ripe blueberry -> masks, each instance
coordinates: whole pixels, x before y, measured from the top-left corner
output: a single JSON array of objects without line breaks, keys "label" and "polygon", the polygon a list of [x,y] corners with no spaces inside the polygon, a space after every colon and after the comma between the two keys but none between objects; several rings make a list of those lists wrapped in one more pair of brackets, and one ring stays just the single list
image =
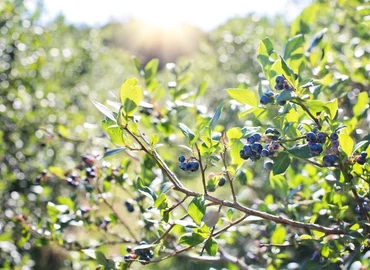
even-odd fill
[{"label": "ripe blueberry", "polygon": [[197,171],[199,168],[199,163],[196,161],[191,161],[188,163],[188,167],[191,172]]},{"label": "ripe blueberry", "polygon": [[323,144],[326,142],[326,133],[323,132],[319,132],[317,135],[317,142]]},{"label": "ripe blueberry", "polygon": [[332,140],[338,140],[339,137],[337,133],[331,133],[330,138],[330,140],[334,141]]},{"label": "ripe blueberry", "polygon": [[125,202],[125,206],[127,210],[127,211],[131,213],[134,212],[134,206],[128,201]]},{"label": "ripe blueberry", "polygon": [[264,105],[267,105],[269,103],[270,99],[268,96],[264,95],[262,95],[260,99],[260,103]]},{"label": "ripe blueberry", "polygon": [[183,162],[185,161],[185,157],[184,156],[180,156],[178,159],[178,161]]},{"label": "ripe blueberry", "polygon": [[318,143],[314,143],[310,142],[308,145],[309,150],[312,155],[315,156],[320,154],[323,150],[322,145]]},{"label": "ripe blueberry", "polygon": [[285,78],[282,76],[280,75],[276,77],[275,81],[277,85],[281,85],[285,82]]},{"label": "ripe blueberry", "polygon": [[259,143],[253,143],[251,146],[252,151],[257,153],[260,154],[263,148],[261,144]]},{"label": "ripe blueberry", "polygon": [[261,157],[268,157],[270,154],[269,150],[267,149],[262,149],[261,153]]},{"label": "ripe blueberry", "polygon": [[220,187],[221,187],[225,185],[226,181],[227,180],[223,177],[219,180],[218,185]]},{"label": "ripe blueberry", "polygon": [[317,139],[315,133],[311,132],[307,132],[309,133],[306,133],[306,139],[307,141],[315,143]]}]

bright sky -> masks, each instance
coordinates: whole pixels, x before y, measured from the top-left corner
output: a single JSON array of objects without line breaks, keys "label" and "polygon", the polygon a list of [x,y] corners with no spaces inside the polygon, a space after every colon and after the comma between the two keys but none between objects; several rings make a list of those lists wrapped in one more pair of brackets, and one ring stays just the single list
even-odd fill
[{"label": "bright sky", "polygon": [[284,14],[288,20],[294,19],[301,11],[305,7],[309,5],[310,0],[248,0],[229,0],[225,1],[207,0],[189,0],[185,1],[173,0],[74,0],[65,0],[61,1],[53,0],[44,0],[45,14],[45,19],[48,20],[61,13],[65,15],[67,22],[95,26],[101,25],[112,19],[124,21],[130,18],[135,18],[144,20],[150,23],[162,26],[173,26],[179,23],[188,23],[207,31],[213,29],[224,22],[228,19],[235,16],[242,16],[252,12],[259,14],[272,16],[276,14]]}]

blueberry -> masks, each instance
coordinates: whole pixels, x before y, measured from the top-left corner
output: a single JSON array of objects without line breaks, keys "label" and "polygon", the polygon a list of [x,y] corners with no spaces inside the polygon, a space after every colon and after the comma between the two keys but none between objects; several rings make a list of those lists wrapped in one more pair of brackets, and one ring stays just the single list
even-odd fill
[{"label": "blueberry", "polygon": [[255,153],[255,154],[250,157],[250,158],[252,161],[256,161],[260,159],[261,156],[260,155]]},{"label": "blueberry", "polygon": [[185,157],[184,156],[180,156],[178,159],[178,161],[183,162],[185,161]]},{"label": "blueberry", "polygon": [[133,258],[132,254],[129,254],[124,256],[124,260],[127,262],[133,259]]},{"label": "blueberry", "polygon": [[129,253],[130,253],[134,250],[130,247],[126,247],[126,251]]},{"label": "blueberry", "polygon": [[260,141],[262,137],[261,136],[259,133],[257,133],[252,136],[254,137],[256,142]]},{"label": "blueberry", "polygon": [[317,135],[317,142],[323,144],[326,142],[326,133],[323,132],[319,132]]},{"label": "blueberry", "polygon": [[150,261],[150,258],[149,257],[145,255],[141,255],[139,258],[139,260],[148,261]]},{"label": "blueberry", "polygon": [[260,103],[264,105],[267,105],[269,103],[270,99],[268,96],[264,95],[262,95],[260,99]]},{"label": "blueberry", "polygon": [[279,131],[275,130],[277,129],[271,128],[267,128],[265,132],[265,133],[269,139],[273,140],[277,140],[278,139],[280,135]]},{"label": "blueberry", "polygon": [[364,158],[366,158],[368,154],[366,154],[368,153],[364,151],[359,154]]},{"label": "blueberry", "polygon": [[147,255],[149,258],[153,258],[154,254],[155,253],[151,250],[150,249],[147,253]]},{"label": "blueberry", "polygon": [[270,154],[269,150],[267,149],[262,149],[261,153],[261,157],[268,157]]},{"label": "blueberry", "polygon": [[280,75],[276,77],[275,81],[277,85],[281,85],[285,82],[285,78],[282,76]]},{"label": "blueberry", "polygon": [[220,187],[221,187],[225,185],[226,181],[227,180],[223,177],[219,180],[218,185]]},{"label": "blueberry", "polygon": [[125,202],[125,206],[127,209],[127,211],[131,213],[134,212],[134,206],[128,201]]},{"label": "blueberry", "polygon": [[245,160],[249,159],[250,156],[246,155],[244,150],[242,150],[244,149],[240,150],[240,157]]},{"label": "blueberry", "polygon": [[334,141],[332,140],[338,140],[339,137],[337,133],[331,133],[330,138],[330,140]]},{"label": "blueberry", "polygon": [[331,145],[333,146],[331,147],[337,150],[339,146],[339,141],[337,140],[332,140]]},{"label": "blueberry", "polygon": [[251,144],[252,144],[256,141],[254,136],[251,136],[247,138],[247,142]]},{"label": "blueberry", "polygon": [[278,151],[280,147],[280,144],[276,142],[273,142],[271,145],[271,149],[275,151]]},{"label": "blueberry", "polygon": [[250,145],[244,145],[243,148],[244,152],[246,156],[251,156],[253,153],[252,149]]},{"label": "blueberry", "polygon": [[366,157],[361,156],[363,155],[359,155],[355,157],[355,161],[361,165],[364,165],[366,162]]},{"label": "blueberry", "polygon": [[283,84],[279,85],[280,84],[276,84],[275,87],[276,90],[283,90],[284,88]]},{"label": "blueberry", "polygon": [[333,166],[338,160],[338,156],[336,155],[331,154],[329,155],[325,155],[323,158],[323,162],[325,165],[326,166]]},{"label": "blueberry", "polygon": [[311,132],[307,132],[309,133],[306,133],[306,140],[310,142],[314,142],[315,143],[317,139],[315,133]]},{"label": "blueberry", "polygon": [[283,83],[285,84],[283,85],[285,90],[290,91],[294,90],[292,89],[294,88],[287,83]]},{"label": "blueberry", "polygon": [[263,148],[261,144],[259,143],[253,143],[251,146],[252,151],[257,153],[260,154]]},{"label": "blueberry", "polygon": [[273,167],[273,164],[275,164],[271,161],[266,161],[264,164],[264,169],[268,171],[271,171]]},{"label": "blueberry", "polygon": [[185,171],[188,171],[188,164],[183,162],[181,162],[179,166],[180,168],[181,169]]},{"label": "blueberry", "polygon": [[188,167],[191,172],[197,171],[199,168],[199,163],[196,161],[192,161],[188,163]]},{"label": "blueberry", "polygon": [[310,142],[308,145],[309,150],[312,155],[315,156],[320,154],[323,150],[322,145],[318,143],[314,143]]}]

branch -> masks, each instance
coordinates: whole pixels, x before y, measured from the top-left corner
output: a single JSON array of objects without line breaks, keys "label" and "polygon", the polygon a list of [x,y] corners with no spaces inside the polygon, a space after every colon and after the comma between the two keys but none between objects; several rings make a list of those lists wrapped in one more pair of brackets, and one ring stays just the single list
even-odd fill
[{"label": "branch", "polygon": [[300,106],[309,116],[316,124],[318,129],[321,130],[322,126],[320,122],[309,110],[304,104],[299,101],[293,101],[291,100],[289,101]]},{"label": "branch", "polygon": [[220,153],[223,164],[225,168],[226,174],[226,176],[229,182],[231,190],[234,203],[238,202],[237,201],[236,195],[235,192],[233,185],[233,179],[230,175],[227,168],[226,159],[225,154],[227,149],[225,145],[224,146],[224,152],[222,152]]},{"label": "branch", "polygon": [[206,188],[205,171],[206,168],[203,167],[201,156],[199,148],[197,144],[195,144],[196,149],[198,154],[198,159],[201,171],[202,184],[203,186],[204,194],[208,195],[207,188]]}]

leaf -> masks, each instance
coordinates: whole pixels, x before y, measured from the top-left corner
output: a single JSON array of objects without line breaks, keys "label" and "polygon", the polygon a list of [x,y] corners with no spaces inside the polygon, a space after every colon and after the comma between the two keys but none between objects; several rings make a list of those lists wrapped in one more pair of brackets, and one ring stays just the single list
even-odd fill
[{"label": "leaf", "polygon": [[190,233],[186,234],[185,234],[180,238],[178,243],[183,245],[194,246],[195,246],[203,242],[205,238],[204,237],[203,235],[196,233],[188,234]]},{"label": "leaf", "polygon": [[95,107],[107,117],[113,121],[116,122],[115,115],[114,117],[113,113],[109,108],[98,102],[97,101],[91,100]]},{"label": "leaf", "polygon": [[359,93],[356,104],[353,108],[353,110],[354,116],[358,117],[362,115],[363,114],[365,110],[369,108],[369,98],[368,93],[364,91],[364,92]]},{"label": "leaf", "polygon": [[161,187],[161,193],[165,193],[171,189],[174,185],[170,182],[166,182],[162,184]]},{"label": "leaf", "polygon": [[123,151],[127,148],[123,147],[121,148],[110,149],[105,152],[103,158],[114,155]]},{"label": "leaf", "polygon": [[126,146],[126,145],[123,139],[123,132],[122,128],[117,125],[113,126],[111,126],[104,130],[108,133],[108,134],[112,142],[113,143],[120,146]]},{"label": "leaf", "polygon": [[299,50],[302,54],[302,47],[304,42],[304,38],[302,34],[299,34],[289,39],[287,43],[286,44],[284,52],[284,59],[290,59],[294,52],[295,52]]},{"label": "leaf", "polygon": [[217,120],[218,120],[222,112],[224,103],[222,102],[218,107],[216,110],[216,111],[210,123],[210,128],[213,129]]},{"label": "leaf", "polygon": [[325,107],[325,105],[322,101],[316,100],[308,100],[304,102],[304,103],[309,110],[313,113],[316,113],[324,111]]},{"label": "leaf", "polygon": [[134,55],[133,60],[134,64],[136,68],[138,71],[139,73],[141,70],[141,64],[140,60],[136,57]]},{"label": "leaf", "polygon": [[199,97],[204,95],[207,90],[208,86],[208,81],[204,81],[199,85],[198,90],[196,96]]},{"label": "leaf", "polygon": [[95,256],[97,263],[102,265],[104,266],[108,265],[108,261],[104,254],[100,251],[95,251]]},{"label": "leaf", "polygon": [[280,244],[284,243],[286,235],[287,234],[286,231],[285,227],[281,225],[277,225],[271,237],[271,243],[274,244]]},{"label": "leaf", "polygon": [[195,134],[191,131],[191,129],[184,124],[183,123],[179,123],[178,125],[180,129],[185,136],[189,138],[190,141],[194,139],[195,138]]},{"label": "leaf", "polygon": [[339,137],[340,147],[343,151],[348,157],[350,156],[354,147],[354,142],[352,138],[348,135],[344,134],[339,134]]},{"label": "leaf", "polygon": [[353,154],[359,149],[363,146],[367,144],[368,144],[369,141],[365,140],[366,141],[362,141],[356,144],[353,149],[352,154]]},{"label": "leaf", "polygon": [[231,98],[232,98],[242,104],[248,105],[252,107],[257,107],[258,105],[258,100],[255,94],[252,90],[242,89],[227,89],[227,91]]},{"label": "leaf", "polygon": [[227,212],[226,213],[226,217],[229,221],[233,221],[232,220],[233,213],[236,211],[232,208],[229,208]]},{"label": "leaf", "polygon": [[338,99],[336,99],[338,98],[334,99],[330,101],[325,103],[325,107],[328,109],[328,113],[329,113],[331,119],[334,119],[337,113],[338,109]]},{"label": "leaf", "polygon": [[324,35],[327,31],[327,28],[325,28],[323,29],[314,35],[310,42],[310,44],[307,50],[307,52],[311,52],[321,41]]},{"label": "leaf", "polygon": [[51,166],[52,167],[48,167],[48,171],[53,174],[59,178],[62,178],[63,180],[64,176],[64,170],[62,168]]},{"label": "leaf", "polygon": [[216,256],[218,249],[218,244],[213,238],[209,238],[206,242],[205,244],[205,248],[207,252],[208,255],[212,256]]},{"label": "leaf", "polygon": [[326,258],[329,256],[330,252],[330,248],[326,245],[324,245],[321,250],[321,255]]},{"label": "leaf", "polygon": [[194,197],[188,207],[188,213],[192,218],[195,222],[196,224],[200,225],[206,209],[205,202],[203,197]]},{"label": "leaf", "polygon": [[293,84],[295,80],[294,73],[293,71],[288,65],[284,59],[284,58],[280,56],[281,60],[281,66],[284,72],[286,78],[289,82]]},{"label": "leaf", "polygon": [[275,159],[274,157],[273,174],[275,175],[284,173],[289,166],[291,161],[290,156],[289,158],[289,153],[285,152],[279,152],[278,156]]},{"label": "leaf", "polygon": [[296,96],[296,95],[294,91],[283,90],[277,97],[276,100],[277,103],[283,101],[291,100],[297,97]]},{"label": "leaf", "polygon": [[308,158],[312,157],[311,153],[310,152],[307,144],[303,144],[305,145],[297,145],[289,149],[288,150],[289,153],[294,156],[300,158]]},{"label": "leaf", "polygon": [[151,59],[146,65],[144,69],[144,76],[147,81],[149,81],[153,79],[156,74],[158,69],[159,61],[158,59]]},{"label": "leaf", "polygon": [[122,85],[120,91],[120,98],[121,102],[124,107],[123,111],[127,117],[133,114],[137,109],[139,105],[139,104],[143,99],[143,92],[140,86],[137,85],[138,81],[135,77],[131,79],[127,79]]},{"label": "leaf", "polygon": [[270,57],[274,52],[274,50],[272,42],[267,38],[265,38],[265,39],[261,41],[258,47],[257,54],[257,58],[262,68],[262,69],[268,79],[268,72],[271,66],[274,62],[274,60]]},{"label": "leaf", "polygon": [[159,209],[163,209],[166,208],[167,204],[166,199],[167,201],[167,197],[165,193],[163,193],[155,200],[154,204],[154,208],[155,207]]}]

